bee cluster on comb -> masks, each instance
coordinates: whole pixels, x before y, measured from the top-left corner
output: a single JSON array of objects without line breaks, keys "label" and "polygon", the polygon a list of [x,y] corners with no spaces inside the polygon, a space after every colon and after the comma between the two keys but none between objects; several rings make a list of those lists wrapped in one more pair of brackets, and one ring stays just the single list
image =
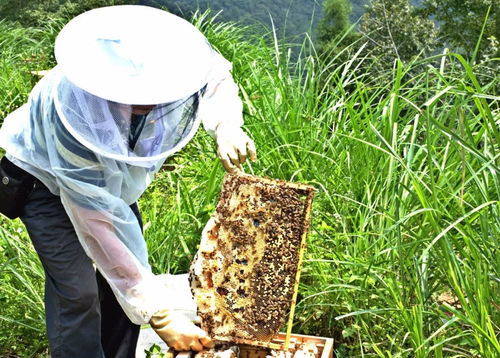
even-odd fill
[{"label": "bee cluster on comb", "polygon": [[199,250],[191,267],[190,276],[191,288],[201,320],[201,327],[217,340],[230,342],[240,339],[268,342],[274,337],[282,326],[291,305],[300,261],[299,257],[306,238],[314,190],[313,186],[245,175],[227,175],[223,183],[221,194],[210,229],[202,239]]}]

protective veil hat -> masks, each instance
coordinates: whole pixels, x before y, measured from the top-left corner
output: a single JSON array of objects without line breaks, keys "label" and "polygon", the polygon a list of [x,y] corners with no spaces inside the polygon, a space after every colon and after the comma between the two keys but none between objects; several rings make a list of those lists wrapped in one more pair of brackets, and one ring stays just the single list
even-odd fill
[{"label": "protective veil hat", "polygon": [[213,64],[213,51],[203,34],[187,21],[165,11],[150,7],[137,5],[124,5],[99,8],[84,13],[76,17],[66,24],[57,37],[55,45],[55,56],[59,67],[63,73],[73,84],[89,93],[107,100],[127,104],[145,105],[172,102],[191,95],[199,90],[206,84],[208,74]]}]

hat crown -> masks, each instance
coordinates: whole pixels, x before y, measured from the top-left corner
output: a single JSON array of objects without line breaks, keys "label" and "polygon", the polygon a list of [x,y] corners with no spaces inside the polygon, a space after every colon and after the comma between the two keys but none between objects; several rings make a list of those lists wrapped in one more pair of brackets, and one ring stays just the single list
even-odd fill
[{"label": "hat crown", "polygon": [[123,41],[120,39],[111,39],[97,38],[96,40],[98,44],[102,49],[102,56],[106,58],[102,59],[109,61],[116,69],[124,72],[131,76],[138,76],[144,68],[146,59],[145,60],[144,52],[140,50],[141,48],[140,43],[129,41]]}]

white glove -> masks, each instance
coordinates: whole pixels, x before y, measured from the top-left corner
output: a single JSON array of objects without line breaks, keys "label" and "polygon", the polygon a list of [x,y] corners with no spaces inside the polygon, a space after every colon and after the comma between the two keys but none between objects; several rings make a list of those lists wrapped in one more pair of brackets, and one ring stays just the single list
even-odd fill
[{"label": "white glove", "polygon": [[195,325],[183,315],[167,309],[163,309],[153,315],[150,321],[151,326],[159,336],[163,340],[172,348],[177,351],[187,351],[191,350],[200,351],[205,347],[212,348],[214,343],[205,331]]},{"label": "white glove", "polygon": [[256,161],[256,150],[254,142],[249,137],[239,126],[221,123],[217,127],[215,131],[215,137],[217,145],[217,154],[223,166],[227,172],[233,173],[239,169],[241,171],[241,165],[246,159],[248,155],[252,161]]}]

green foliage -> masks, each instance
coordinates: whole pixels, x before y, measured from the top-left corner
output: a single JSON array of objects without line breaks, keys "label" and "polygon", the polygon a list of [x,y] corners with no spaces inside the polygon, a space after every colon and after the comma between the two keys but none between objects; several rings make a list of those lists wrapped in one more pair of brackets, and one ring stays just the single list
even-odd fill
[{"label": "green foliage", "polygon": [[43,25],[48,21],[55,19],[63,19],[68,20],[85,11],[95,8],[104,6],[126,4],[133,4],[137,2],[133,0],[85,0],[81,1],[63,0],[32,0],[28,1],[6,0],[0,1],[0,14],[2,14],[2,18],[20,22],[26,26],[38,26]]},{"label": "green foliage", "polygon": [[0,357],[10,357],[10,353],[25,357],[32,357],[39,353],[46,351],[46,340],[44,332],[43,287],[44,273],[38,258],[31,245],[23,226],[20,221],[7,221],[5,217],[0,217],[0,305],[2,309],[0,313]]},{"label": "green foliage", "polygon": [[166,358],[168,354],[164,354],[162,351],[161,347],[155,344],[145,351],[145,357],[148,358]]},{"label": "green foliage", "polygon": [[353,26],[350,21],[349,18],[352,8],[351,4],[346,0],[326,0],[323,4],[323,16],[318,25],[317,29],[318,51],[321,53],[328,53],[338,51],[355,41],[359,36],[355,33],[351,31]]},{"label": "green foliage", "polygon": [[[315,177],[325,200],[314,213],[315,222],[301,287],[302,329],[311,334],[334,335],[354,355],[419,357],[440,356],[445,351],[471,356],[495,357],[500,349],[496,337],[500,315],[497,311],[499,287],[497,279],[499,266],[494,247],[498,245],[500,222],[496,216],[499,208],[500,176],[498,143],[499,99],[487,97],[492,85],[482,88],[477,81],[474,68],[458,55],[442,56],[440,66],[435,68],[435,57],[407,67],[399,62],[390,81],[381,83],[351,79],[356,85],[348,92],[342,90],[349,77],[345,68],[336,69],[329,77],[337,91],[330,94],[331,117],[324,115],[321,120],[330,121],[331,137],[317,138],[327,149],[316,152],[331,168],[312,168],[303,171]],[[484,177],[478,173],[487,167],[492,171]],[[417,76],[410,76],[416,66],[421,67]]]},{"label": "green foliage", "polygon": [[6,115],[23,104],[26,100],[31,88],[36,82],[37,78],[30,73],[33,71],[47,69],[52,62],[52,42],[59,27],[55,22],[48,23],[44,29],[28,28],[22,28],[4,20],[0,20],[0,87],[2,95],[0,98],[0,125]]},{"label": "green foliage", "polygon": [[395,59],[405,62],[410,61],[419,55],[428,55],[434,50],[436,33],[433,22],[416,14],[414,6],[411,6],[409,0],[373,0],[370,7],[363,16],[360,31],[368,38],[367,48],[379,64],[379,67],[393,64]]},{"label": "green foliage", "polygon": [[[496,340],[500,315],[495,305],[499,304],[498,263],[495,258],[500,234],[499,207],[500,179],[498,137],[499,99],[488,94],[495,83],[482,87],[477,81],[475,68],[453,53],[404,65],[400,61],[387,82],[379,83],[367,76],[360,80],[355,75],[354,60],[335,67],[324,82],[318,78],[330,65],[308,56],[296,63],[291,61],[286,47],[270,46],[264,41],[251,45],[241,39],[238,27],[220,25],[209,37],[216,44],[224,36],[223,54],[232,60],[245,102],[246,125],[259,147],[259,161],[246,168],[249,173],[311,183],[319,189],[314,205],[312,232],[301,287],[295,331],[335,337],[343,356],[372,356],[429,357],[454,352],[458,355],[495,357],[500,349]],[[165,194],[159,201],[168,203],[148,215],[151,226],[168,207],[183,219],[163,242],[178,236],[189,249],[176,251],[186,262],[195,249],[201,229],[213,207],[222,175],[209,139],[201,134],[191,146],[177,157],[174,173],[160,175],[158,183]],[[194,229],[193,235],[186,235],[186,225]]]},{"label": "green foliage", "polygon": [[461,1],[451,0],[424,0],[422,12],[425,16],[432,16],[435,20],[439,22],[439,37],[443,46],[450,47],[455,51],[471,58],[475,55],[477,41],[482,37],[481,43],[479,47],[479,57],[489,56],[492,57],[500,57],[500,47],[497,45],[500,40],[500,13],[498,2],[494,0],[465,0]]},{"label": "green foliage", "polygon": [[[343,63],[319,60],[311,55],[310,42],[292,49],[270,36],[252,37],[252,31],[233,24],[216,23],[204,14],[198,14],[194,21],[223,55],[234,63],[233,73],[239,85],[244,102],[245,126],[257,144],[259,160],[244,166],[247,173],[313,184],[318,190],[314,203],[308,250],[301,283],[294,332],[336,337],[337,356],[422,357],[497,357],[500,351],[497,337],[500,319],[500,266],[497,258],[500,234],[500,132],[500,99],[491,93],[500,79],[494,76],[487,82],[478,82],[477,74],[481,67],[453,53],[407,62],[396,61],[394,71],[388,65],[382,82],[370,72],[359,78],[357,67],[368,61],[358,54]],[[216,157],[212,139],[200,131],[192,142],[161,171],[140,202],[145,224],[145,235],[155,272],[185,272],[197,247],[202,227],[214,209],[223,173]],[[0,355],[16,354],[26,356],[39,350],[43,321],[41,305],[41,269],[29,242],[19,223],[3,221],[0,236],[0,300],[3,316],[16,321],[0,320]],[[4,93],[12,83],[23,83],[24,69],[12,72],[13,82],[0,82],[0,92]],[[10,52],[15,60],[16,41],[9,41]],[[30,81],[20,88],[20,96],[26,96]],[[291,51],[302,53],[298,61],[292,60]],[[25,37],[38,36],[39,32],[23,32]],[[6,32],[24,31],[11,27]]]},{"label": "green foliage", "polygon": [[272,1],[264,0],[247,0],[243,1],[225,0],[148,0],[141,3],[157,6],[166,6],[171,12],[185,17],[190,18],[192,14],[198,10],[203,12],[210,8],[214,14],[219,13],[217,19],[224,22],[235,21],[246,25],[253,24],[255,31],[261,32],[268,32],[272,25],[278,30],[279,36],[294,37],[307,33],[312,34],[312,30],[316,27],[317,21],[321,15],[321,1],[311,0],[276,0]]},{"label": "green foliage", "polygon": [[366,10],[366,9],[369,4],[369,0],[350,0],[351,5],[352,7],[351,20],[356,21],[358,21],[362,16]]},{"label": "green foliage", "polygon": [[[352,5],[351,21],[358,21],[363,15],[369,6],[370,4],[370,0],[349,0]],[[423,0],[410,0],[410,4],[414,6],[420,6]]]}]

